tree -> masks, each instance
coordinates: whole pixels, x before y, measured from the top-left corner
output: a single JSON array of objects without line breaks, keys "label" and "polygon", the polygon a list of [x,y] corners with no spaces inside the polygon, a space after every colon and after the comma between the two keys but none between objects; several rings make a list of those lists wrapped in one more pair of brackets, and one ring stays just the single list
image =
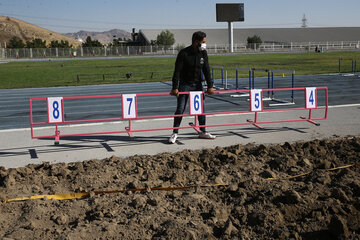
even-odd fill
[{"label": "tree", "polygon": [[61,40],[60,45],[60,47],[65,48],[71,48],[74,46],[71,44],[66,40],[65,41]]},{"label": "tree", "polygon": [[19,38],[15,36],[10,39],[8,44],[7,45],[8,48],[24,48],[25,46],[24,41],[23,43],[22,39]]},{"label": "tree", "polygon": [[256,35],[252,36],[254,37],[249,37],[247,38],[248,48],[250,48],[254,49],[256,45],[257,46],[260,46],[262,43],[262,41],[260,37]]},{"label": "tree", "polygon": [[122,46],[123,44],[123,39],[121,38],[115,38],[114,37],[113,42],[111,42],[107,45],[112,46],[118,47],[116,46]]},{"label": "tree", "polygon": [[26,43],[26,47],[29,48],[46,48],[46,40],[43,41],[43,40],[39,38],[36,38],[31,41],[27,41]]},{"label": "tree", "polygon": [[50,43],[50,48],[71,48],[74,46],[70,45],[70,44],[67,40],[63,41],[65,40],[61,40],[60,42],[57,40],[52,40]]},{"label": "tree", "polygon": [[179,51],[185,48],[186,47],[185,44],[177,44],[176,49],[178,51]]},{"label": "tree", "polygon": [[166,46],[170,46],[174,44],[175,42],[174,34],[169,31],[170,30],[164,30],[166,31],[162,31],[159,35],[157,35],[156,43],[157,45]]},{"label": "tree", "polygon": [[92,40],[90,36],[89,35],[86,39],[86,40],[83,44],[82,42],[82,47],[102,47],[103,45],[97,40]]}]

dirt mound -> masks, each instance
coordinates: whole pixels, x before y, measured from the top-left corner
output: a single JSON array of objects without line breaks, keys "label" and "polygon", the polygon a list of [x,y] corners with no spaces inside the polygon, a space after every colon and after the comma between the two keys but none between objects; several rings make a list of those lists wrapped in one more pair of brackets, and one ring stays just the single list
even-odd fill
[{"label": "dirt mound", "polygon": [[61,41],[61,40],[68,41],[72,45],[76,47],[82,43],[74,39],[55,32],[51,31],[29,23],[13,18],[2,16],[0,16],[0,38],[1,46],[4,47],[3,43],[8,41],[13,37],[17,37],[23,40],[24,42],[29,41],[35,38],[39,38],[46,41],[49,45],[52,40],[56,40]]},{"label": "dirt mound", "polygon": [[[43,194],[54,194],[89,191],[91,196],[83,199],[63,200],[46,199],[6,203],[0,206],[0,238],[23,239],[33,238],[80,239],[254,239],[360,239],[360,175],[358,162],[360,155],[360,137],[318,140],[270,146],[260,145],[238,145],[225,148],[206,149],[197,151],[184,151],[174,154],[165,153],[153,156],[135,156],[125,159],[114,157],[102,160],[92,160],[81,163],[32,165],[16,169],[0,169],[0,196],[5,199]],[[211,184],[215,183],[227,186],[195,187],[187,190],[167,191],[154,191],[149,187],[157,186],[166,187]],[[146,187],[147,191],[99,195],[94,194],[94,190],[134,189]]]}]

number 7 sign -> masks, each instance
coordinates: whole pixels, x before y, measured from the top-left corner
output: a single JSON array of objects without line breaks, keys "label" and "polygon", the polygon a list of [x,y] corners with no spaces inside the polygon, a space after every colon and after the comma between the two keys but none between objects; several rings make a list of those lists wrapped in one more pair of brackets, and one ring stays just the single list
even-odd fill
[{"label": "number 7 sign", "polygon": [[135,118],[137,117],[136,100],[136,94],[123,94],[122,97],[122,106],[123,118],[126,119]]}]

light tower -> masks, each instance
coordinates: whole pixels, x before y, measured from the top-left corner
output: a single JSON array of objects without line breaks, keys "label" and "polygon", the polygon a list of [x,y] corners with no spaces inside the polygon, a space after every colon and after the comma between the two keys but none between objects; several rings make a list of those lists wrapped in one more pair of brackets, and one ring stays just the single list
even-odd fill
[{"label": "light tower", "polygon": [[302,23],[301,27],[304,28],[308,27],[307,26],[307,19],[305,15],[306,14],[303,14]]}]

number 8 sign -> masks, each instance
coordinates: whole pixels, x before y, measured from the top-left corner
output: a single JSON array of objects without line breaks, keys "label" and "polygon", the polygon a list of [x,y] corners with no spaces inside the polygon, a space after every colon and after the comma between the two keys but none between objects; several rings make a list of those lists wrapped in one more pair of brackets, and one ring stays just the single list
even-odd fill
[{"label": "number 8 sign", "polygon": [[63,116],[62,112],[63,106],[62,107],[63,97],[49,97],[48,99],[47,97],[48,113],[48,122],[51,123],[56,123],[63,122]]},{"label": "number 8 sign", "polygon": [[194,92],[190,92],[190,114],[193,115],[198,115],[203,113],[203,107],[202,109],[203,103],[202,92],[200,91],[192,91]]},{"label": "number 8 sign", "polygon": [[252,89],[250,93],[250,95],[251,111],[255,112],[260,111],[262,111],[263,108],[262,103],[262,90],[260,89]]},{"label": "number 8 sign", "polygon": [[122,97],[122,106],[123,118],[126,119],[135,118],[137,117],[136,106],[136,94],[123,94]]},{"label": "number 8 sign", "polygon": [[306,107],[307,109],[316,108],[317,106],[317,95],[316,95],[317,93],[316,88],[306,88]]}]

